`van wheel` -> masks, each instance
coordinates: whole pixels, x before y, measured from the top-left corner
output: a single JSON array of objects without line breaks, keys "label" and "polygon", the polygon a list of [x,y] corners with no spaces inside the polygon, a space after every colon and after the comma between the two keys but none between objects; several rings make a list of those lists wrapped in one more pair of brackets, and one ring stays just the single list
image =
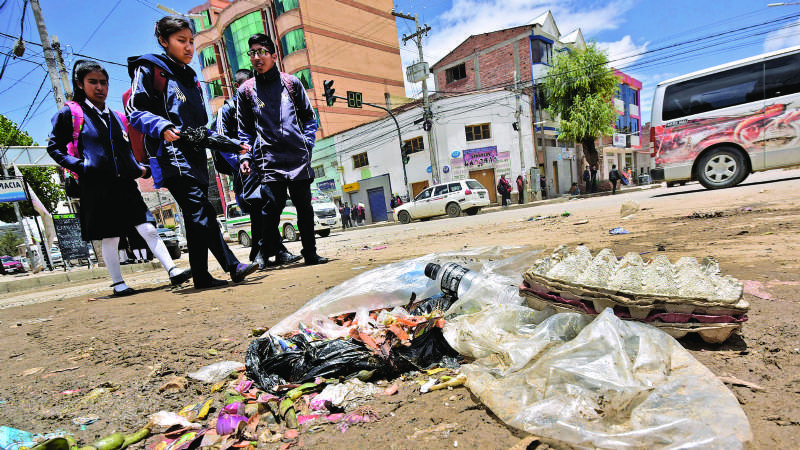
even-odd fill
[{"label": "van wheel", "polygon": [[451,203],[447,205],[446,211],[449,217],[459,217],[461,214],[461,206],[456,203]]},{"label": "van wheel", "polygon": [[718,189],[731,187],[742,181],[746,176],[746,165],[743,156],[739,151],[726,147],[719,147],[703,155],[699,161],[696,170],[696,177],[702,186],[708,189]]},{"label": "van wheel", "polygon": [[283,230],[283,234],[284,238],[288,241],[297,241],[299,237],[299,235],[292,224],[288,223],[284,225]]},{"label": "van wheel", "polygon": [[250,247],[252,243],[251,237],[250,237],[246,231],[240,231],[238,235],[238,240],[240,245],[244,247]]},{"label": "van wheel", "polygon": [[406,211],[400,211],[398,215],[398,220],[403,224],[407,224],[411,222],[411,218],[409,213]]},{"label": "van wheel", "polygon": [[330,228],[325,230],[322,230],[317,232],[317,233],[319,236],[324,238],[329,236],[331,232]]},{"label": "van wheel", "polygon": [[480,208],[476,207],[472,208],[470,208],[464,211],[468,214],[466,215],[472,216],[477,215],[480,210]]}]

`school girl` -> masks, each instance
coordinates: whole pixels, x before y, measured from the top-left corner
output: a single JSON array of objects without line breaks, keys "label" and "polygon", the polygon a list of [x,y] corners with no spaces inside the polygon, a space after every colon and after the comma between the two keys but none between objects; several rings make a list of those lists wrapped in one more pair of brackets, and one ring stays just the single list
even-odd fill
[{"label": "school girl", "polygon": [[74,173],[77,178],[80,202],[80,217],[82,238],[86,241],[101,240],[103,257],[112,280],[113,295],[122,296],[134,294],[135,290],[126,285],[121,274],[118,249],[119,237],[133,227],[143,237],[148,246],[167,271],[173,285],[177,285],[191,279],[191,271],[177,268],[153,225],[155,221],[143,200],[135,179],[150,176],[150,168],[135,161],[120,114],[111,112],[105,103],[108,92],[108,74],[102,66],[93,61],[79,60],[74,65],[72,76],[74,99],[59,110],[52,120],[53,127],[48,144],[48,153],[58,164]]},{"label": "school girl", "polygon": [[128,68],[132,81],[132,92],[125,109],[132,126],[145,136],[145,147],[148,151],[155,187],[167,187],[182,210],[185,219],[190,262],[196,289],[226,285],[226,281],[213,278],[208,270],[208,250],[212,253],[222,268],[229,273],[233,282],[240,282],[259,267],[255,264],[240,264],[225,242],[216,219],[217,214],[208,198],[209,180],[206,151],[181,138],[181,131],[187,128],[204,128],[208,121],[201,88],[194,70],[189,66],[195,51],[192,28],[186,18],[167,16],[156,22],[155,35],[164,54],[151,54],[128,58]]}]

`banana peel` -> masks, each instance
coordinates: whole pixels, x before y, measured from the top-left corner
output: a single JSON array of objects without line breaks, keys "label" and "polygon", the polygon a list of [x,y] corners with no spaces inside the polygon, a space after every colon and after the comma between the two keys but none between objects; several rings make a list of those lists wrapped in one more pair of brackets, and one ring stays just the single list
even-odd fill
[{"label": "banana peel", "polygon": [[178,414],[185,417],[190,421],[201,420],[206,418],[209,412],[211,406],[214,400],[210,398],[205,401],[201,403],[193,404],[187,406],[180,410]]}]

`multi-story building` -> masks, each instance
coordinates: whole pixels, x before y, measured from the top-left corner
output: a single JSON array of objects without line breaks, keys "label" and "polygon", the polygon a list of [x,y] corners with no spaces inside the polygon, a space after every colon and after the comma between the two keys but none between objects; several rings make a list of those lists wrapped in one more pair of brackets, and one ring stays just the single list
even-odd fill
[{"label": "multi-story building", "polygon": [[497,88],[517,89],[530,97],[532,115],[529,119],[535,126],[532,139],[535,144],[536,154],[531,166],[511,168],[515,171],[528,173],[528,168],[537,166],[547,179],[549,194],[566,193],[577,173],[574,144],[558,140],[559,126],[547,113],[539,87],[540,81],[552,64],[554,53],[585,48],[585,43],[580,28],[565,35],[561,34],[551,13],[548,11],[525,25],[471,36],[432,66],[437,93],[456,93],[471,92]]},{"label": "multi-story building", "polygon": [[642,126],[640,108],[640,93],[642,89],[642,82],[618,70],[614,70],[614,74],[620,79],[619,89],[613,101],[617,117],[615,124],[615,135],[600,137],[600,146],[601,152],[600,159],[601,163],[600,172],[605,175],[611,170],[611,166],[615,164],[621,169],[629,168],[633,172],[639,173],[649,165],[649,149],[642,147],[641,132]]},{"label": "multi-story building", "polygon": [[213,113],[232,95],[233,76],[238,69],[250,69],[247,40],[254,33],[267,33],[276,44],[279,55],[279,68],[298,77],[305,87],[320,122],[319,139],[382,116],[381,110],[348,108],[346,101],[340,100],[328,107],[322,94],[324,80],[333,80],[337,95],[345,97],[347,91],[360,92],[364,102],[386,104],[404,99],[403,73],[395,18],[391,14],[392,0],[354,0],[342,1],[320,0],[278,0],[253,2],[249,0],[210,0],[188,11],[194,16],[199,14],[203,19],[194,19],[197,32],[195,42]]}]

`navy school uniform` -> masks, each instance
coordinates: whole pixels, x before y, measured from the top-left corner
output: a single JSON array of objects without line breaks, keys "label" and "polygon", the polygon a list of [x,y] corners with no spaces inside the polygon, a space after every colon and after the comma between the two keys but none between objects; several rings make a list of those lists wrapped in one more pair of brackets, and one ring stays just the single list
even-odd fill
[{"label": "navy school uniform", "polygon": [[[163,135],[167,128],[173,127],[179,131],[185,127],[204,128],[208,121],[202,91],[194,70],[187,65],[181,65],[165,55],[150,54],[128,59],[128,70],[132,80],[132,93],[125,110],[131,125],[145,136],[145,147],[148,153],[155,187],[167,187],[182,210],[186,227],[190,266],[194,274],[195,284],[212,278],[208,271],[208,250],[212,253],[225,271],[235,270],[239,262],[225,243],[216,219],[217,213],[208,199],[209,178],[205,149],[198,149],[180,142],[165,142]],[[160,71],[166,78],[164,92],[157,93],[153,85],[155,70]]]},{"label": "navy school uniform", "polygon": [[47,150],[49,154],[59,165],[72,171],[79,176],[81,234],[84,241],[98,240],[121,236],[132,227],[147,222],[156,223],[143,200],[135,180],[142,175],[141,167],[134,158],[123,124],[117,114],[109,110],[105,121],[96,109],[85,103],[79,103],[84,115],[84,123],[78,139],[79,158],[68,154],[67,146],[72,140],[73,127],[72,116],[69,106],[63,106],[52,119],[53,128],[49,137]]}]

